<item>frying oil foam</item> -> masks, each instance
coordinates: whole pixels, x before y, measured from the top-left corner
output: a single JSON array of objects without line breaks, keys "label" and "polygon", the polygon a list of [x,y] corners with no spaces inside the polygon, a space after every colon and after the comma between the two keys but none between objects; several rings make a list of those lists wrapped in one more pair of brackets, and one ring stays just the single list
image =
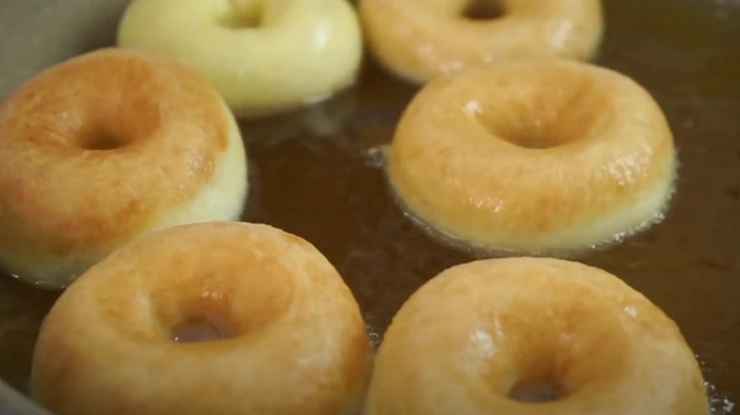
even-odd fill
[{"label": "frying oil foam", "polygon": [[641,223],[587,246],[577,249],[552,249],[544,250],[510,249],[480,245],[475,244],[432,225],[408,208],[402,198],[393,187],[388,173],[387,164],[391,145],[383,145],[364,150],[364,155],[368,164],[383,170],[391,194],[395,202],[409,220],[435,240],[443,244],[466,253],[478,259],[504,257],[515,255],[519,256],[552,257],[567,259],[573,259],[597,251],[602,251],[618,245],[664,221],[669,210],[677,189],[680,165],[680,159],[677,151],[674,160],[674,168],[670,186],[660,208],[654,212]]}]

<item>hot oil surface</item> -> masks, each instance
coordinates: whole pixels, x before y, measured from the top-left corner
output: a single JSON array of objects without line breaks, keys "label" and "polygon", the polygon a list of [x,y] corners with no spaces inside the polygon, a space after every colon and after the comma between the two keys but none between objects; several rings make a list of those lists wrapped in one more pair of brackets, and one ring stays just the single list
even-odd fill
[{"label": "hot oil surface", "polygon": [[[646,87],[659,101],[674,131],[681,161],[679,189],[666,221],[647,232],[603,252],[595,252],[579,259],[619,275],[665,310],[677,322],[702,363],[713,394],[716,413],[729,413],[729,402],[740,400],[740,300],[740,258],[737,254],[740,243],[740,91],[740,6],[710,0],[606,0],[607,32],[600,63],[631,76]],[[396,311],[414,290],[442,269],[471,259],[465,253],[440,245],[410,223],[392,200],[381,171],[364,156],[365,149],[390,141],[395,124],[415,90],[368,66],[357,89],[323,105],[293,115],[242,125],[249,147],[253,186],[246,219],[272,224],[310,240],[339,268],[358,299],[376,344]],[[56,294],[35,290],[8,278],[0,278],[0,376],[15,386],[23,389],[29,372],[33,344],[42,318],[56,298]],[[0,93],[7,89],[0,79]]]}]

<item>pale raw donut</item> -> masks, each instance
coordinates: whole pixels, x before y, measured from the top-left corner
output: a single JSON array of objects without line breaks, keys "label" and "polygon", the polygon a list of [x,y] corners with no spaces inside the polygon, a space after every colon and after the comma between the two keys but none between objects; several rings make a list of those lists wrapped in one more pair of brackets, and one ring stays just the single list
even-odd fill
[{"label": "pale raw donut", "polygon": [[364,415],[649,415],[708,415],[709,406],[699,365],[676,324],[649,300],[609,273],[579,263],[546,258],[511,258],[477,261],[449,268],[421,287],[400,309],[386,333],[378,351]]},{"label": "pale raw donut", "polygon": [[409,213],[432,230],[448,239],[488,251],[498,250],[540,255],[546,253],[570,254],[575,251],[616,242],[662,220],[674,187],[677,163],[672,134],[660,108],[646,90],[624,75],[585,63],[555,59],[489,65],[437,79],[422,89],[408,106],[397,127],[390,151],[387,169],[392,188]]},{"label": "pale raw donut", "polygon": [[[357,302],[337,271],[319,251],[305,240],[267,225],[219,222],[180,226],[155,233],[122,248],[92,268],[65,291],[44,320],[35,348],[29,395],[58,415],[101,415],[124,414],[149,415],[353,415],[360,409],[371,373],[371,350],[368,336]],[[172,339],[195,321],[208,321],[221,334],[204,341],[182,343]]]},{"label": "pale raw donut", "polygon": [[177,59],[203,74],[222,95],[237,116],[253,118],[284,111],[326,98],[354,83],[358,74],[362,56],[362,38],[359,20],[352,5],[345,0],[308,0],[292,1],[270,0],[133,0],[129,5],[119,25],[118,42],[120,46],[144,49]]},{"label": "pale raw donut", "polygon": [[234,119],[220,97],[201,77],[177,62],[144,53],[113,48],[95,51],[66,61],[44,71],[25,84],[0,105],[0,267],[25,281],[44,288],[63,288],[90,266],[124,243],[150,231],[184,223],[238,219],[248,193],[245,149]]},{"label": "pale raw donut", "polygon": [[[385,68],[401,78],[414,83],[424,83],[436,77],[486,63],[530,58],[557,57],[584,60],[592,59],[598,50],[603,33],[603,18],[600,0],[360,0],[359,10],[368,47]],[[503,10],[503,17],[487,20],[472,20],[464,17],[465,10],[484,1],[499,5]]]}]

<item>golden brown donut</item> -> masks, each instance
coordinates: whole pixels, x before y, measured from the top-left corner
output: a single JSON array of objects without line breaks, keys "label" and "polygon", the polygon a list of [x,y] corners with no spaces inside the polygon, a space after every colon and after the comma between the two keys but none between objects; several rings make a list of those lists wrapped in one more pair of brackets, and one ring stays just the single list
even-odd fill
[{"label": "golden brown donut", "polygon": [[233,117],[221,98],[201,77],[177,62],[141,52],[112,48],[99,50],[76,57],[47,69],[28,81],[0,105],[0,258],[0,267],[27,282],[46,288],[65,287],[90,266],[124,243],[150,231],[184,223],[238,219],[247,195],[247,163],[242,139]]},{"label": "golden brown donut", "polygon": [[440,78],[428,84],[412,100],[397,126],[388,158],[388,175],[395,194],[409,213],[428,228],[447,239],[488,252],[500,250],[539,255],[545,253],[569,254],[618,241],[662,220],[675,186],[677,160],[671,130],[659,106],[645,89],[626,76],[611,70],[580,62],[556,59],[546,59],[490,65]]},{"label": "golden brown donut", "polygon": [[[124,247],[91,268],[64,292],[43,322],[35,350],[30,386],[31,396],[58,415],[255,415],[352,415],[361,407],[371,368],[369,339],[358,305],[336,269],[307,241],[267,225],[232,222],[216,222],[181,226],[154,233]],[[202,342],[174,342],[173,338],[186,333],[186,325],[205,320],[221,334]]]},{"label": "golden brown donut", "polygon": [[579,263],[553,259],[527,257],[476,261],[447,269],[424,285],[402,306],[385,335],[378,352],[364,415],[632,415],[643,414],[680,415],[708,415],[709,406],[699,365],[676,324],[648,299],[611,274]]},{"label": "golden brown donut", "polygon": [[[601,42],[604,27],[601,0],[359,0],[359,10],[367,44],[372,53],[386,69],[409,82],[421,84],[441,76],[483,64],[533,58],[556,57],[580,60],[589,60],[594,57]],[[465,17],[466,10],[478,6],[496,4],[503,10],[503,16],[494,19],[476,20]]]}]

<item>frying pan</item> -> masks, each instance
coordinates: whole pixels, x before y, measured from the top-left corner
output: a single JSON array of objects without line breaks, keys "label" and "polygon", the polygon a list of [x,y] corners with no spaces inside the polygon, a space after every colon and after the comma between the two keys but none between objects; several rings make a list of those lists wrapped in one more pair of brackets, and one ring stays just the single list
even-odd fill
[{"label": "frying pan", "polygon": [[[633,77],[650,91],[665,111],[675,136],[681,161],[679,190],[665,222],[609,250],[588,253],[577,259],[617,274],[665,310],[678,323],[702,365],[715,414],[734,413],[733,402],[740,400],[740,2],[735,0],[604,0],[607,31],[598,63]],[[390,140],[396,122],[415,90],[379,71],[369,58],[357,87],[322,105],[271,119],[242,124],[251,162],[258,169],[251,179],[260,190],[243,218],[268,223],[304,237],[316,245],[343,274],[362,307],[373,340],[377,346],[394,313],[415,289],[444,268],[472,259],[466,253],[438,244],[407,220],[391,199],[382,172],[366,150]],[[113,44],[118,20],[127,0],[6,0],[0,6],[0,100],[40,70],[69,57]],[[40,291],[0,274],[0,406],[0,415],[40,415],[46,413],[24,397],[34,342],[41,320],[59,293]]]}]

